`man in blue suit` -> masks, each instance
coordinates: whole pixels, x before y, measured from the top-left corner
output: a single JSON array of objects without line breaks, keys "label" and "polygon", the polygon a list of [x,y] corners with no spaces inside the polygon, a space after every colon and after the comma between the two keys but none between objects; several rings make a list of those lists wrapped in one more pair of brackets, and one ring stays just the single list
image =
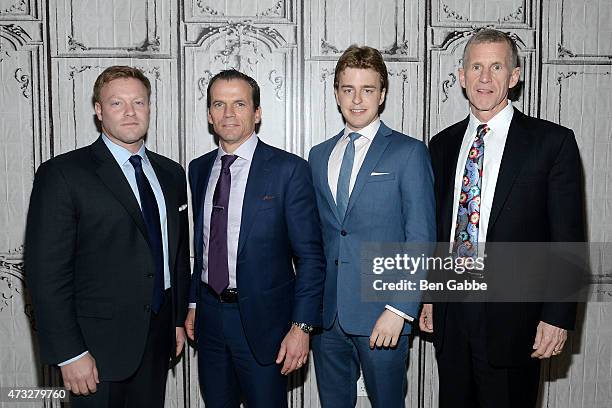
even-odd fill
[{"label": "man in blue suit", "polygon": [[336,66],[334,82],[335,95],[346,125],[336,136],[312,148],[309,159],[313,176],[327,261],[323,313],[323,332],[313,338],[314,361],[321,402],[324,407],[347,407],[356,405],[356,383],[361,365],[367,390],[373,407],[404,407],[409,324],[418,314],[418,302],[389,301],[385,302],[363,302],[361,296],[361,245],[368,242],[381,243],[388,242],[425,243],[435,241],[435,209],[432,172],[427,151],[423,143],[389,128],[379,118],[388,86],[387,70],[381,54],[374,48],[351,46],[341,56]]},{"label": "man in blue suit", "polygon": [[294,155],[266,144],[259,139],[254,130],[261,120],[260,91],[255,80],[235,70],[226,70],[211,78],[207,92],[208,120],[219,139],[219,148],[191,161],[189,171],[194,217],[195,259],[192,280],[189,311],[185,324],[189,338],[198,342],[199,379],[206,407],[239,407],[242,398],[249,407],[287,407],[287,374],[301,367],[306,362],[309,350],[309,332],[321,323],[320,309],[324,278],[324,259],[314,193],[310,172],[306,161]]}]

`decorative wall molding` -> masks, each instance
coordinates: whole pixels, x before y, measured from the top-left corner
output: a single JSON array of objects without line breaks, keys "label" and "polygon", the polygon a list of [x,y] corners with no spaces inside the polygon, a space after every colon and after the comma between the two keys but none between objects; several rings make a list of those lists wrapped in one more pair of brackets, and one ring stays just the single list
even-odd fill
[{"label": "decorative wall molding", "polygon": [[226,22],[232,20],[256,19],[260,23],[283,24],[295,24],[296,7],[301,6],[300,2],[296,2],[296,0],[272,0],[244,1],[247,6],[242,10],[236,9],[241,3],[235,0],[189,0],[185,2],[185,22],[190,23],[215,22]]},{"label": "decorative wall molding", "polygon": [[27,99],[29,99],[30,95],[30,90],[29,85],[30,87],[31,76],[26,74],[22,74],[23,71],[22,68],[18,68],[15,70],[14,77],[15,79],[19,84],[23,96]]},{"label": "decorative wall molding", "polygon": [[[135,9],[132,14],[141,18],[134,20],[126,20],[126,16],[113,16],[113,8],[109,8],[104,0],[93,1],[85,12],[94,13],[97,9],[99,14],[88,19],[80,17],[79,12],[84,12],[81,8],[82,3],[69,0],[56,0],[60,5],[56,8],[52,8],[50,15],[53,21],[52,28],[57,39],[52,50],[56,56],[68,57],[91,56],[153,56],[157,57],[170,56],[172,51],[171,43],[174,36],[173,6],[177,0],[125,0],[124,7]],[[124,26],[131,31],[116,36],[106,27]],[[95,22],[92,27],[80,27],[87,19]]]},{"label": "decorative wall molding", "polygon": [[448,99],[449,89],[453,87],[455,84],[457,79],[455,74],[453,73],[448,73],[449,79],[444,80],[442,83],[441,89],[444,96],[440,102],[445,103]]},{"label": "decorative wall molding", "polygon": [[24,0],[14,0],[13,4],[7,7],[0,9],[0,15],[10,15],[10,16],[27,14],[27,9],[28,3]]},{"label": "decorative wall molding", "polygon": [[[432,26],[437,27],[453,27],[458,26],[490,24],[495,22],[499,24],[503,27],[516,27],[527,28],[532,26],[531,17],[534,4],[534,0],[511,0],[492,2],[485,0],[475,0],[456,2],[449,0],[432,0]],[[463,7],[463,11],[457,10]],[[453,2],[456,6],[452,6]]]}]

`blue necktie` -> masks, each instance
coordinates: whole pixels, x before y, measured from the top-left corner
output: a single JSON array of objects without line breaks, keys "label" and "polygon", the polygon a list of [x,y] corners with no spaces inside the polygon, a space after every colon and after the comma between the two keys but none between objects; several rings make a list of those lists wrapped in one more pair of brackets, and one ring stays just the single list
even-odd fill
[{"label": "blue necktie", "polygon": [[354,142],[362,135],[356,132],[352,132],[348,135],[349,141],[344,152],[343,159],[341,165],[337,186],[336,201],[337,203],[338,213],[343,220],[347,210],[350,194],[350,180],[354,162],[355,150]]},{"label": "blue necktie", "polygon": [[211,214],[209,243],[208,254],[208,284],[216,293],[220,294],[229,284],[228,247],[227,243],[228,239],[227,231],[228,227],[228,213],[229,199],[231,184],[231,174],[230,167],[237,158],[237,155],[226,155],[221,156],[222,168],[215,189],[213,196],[213,205]]},{"label": "blue necktie", "polygon": [[155,262],[154,286],[152,302],[152,310],[158,314],[164,299],[164,285],[163,250],[160,217],[158,206],[155,196],[150,184],[143,171],[142,166],[142,158],[138,155],[132,155],[129,160],[135,171],[135,176],[140,198],[141,208],[147,231],[149,245]]},{"label": "blue necktie", "polygon": [[480,209],[483,165],[484,161],[484,137],[490,130],[487,124],[482,124],[477,127],[477,133],[475,138],[469,151],[463,176],[458,208],[453,253],[459,257],[473,257],[477,256],[478,237],[480,214]]}]

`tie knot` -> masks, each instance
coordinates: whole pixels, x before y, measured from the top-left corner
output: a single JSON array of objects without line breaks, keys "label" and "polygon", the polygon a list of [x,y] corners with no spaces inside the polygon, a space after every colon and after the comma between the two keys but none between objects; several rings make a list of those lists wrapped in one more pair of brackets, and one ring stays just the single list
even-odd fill
[{"label": "tie knot", "polygon": [[130,162],[135,169],[138,169],[142,167],[142,159],[140,155],[132,155],[129,159]]},{"label": "tie knot", "polygon": [[360,137],[362,135],[356,132],[350,132],[348,136],[350,140],[350,143],[354,143],[354,141]]},{"label": "tie knot", "polygon": [[482,124],[477,127],[477,135],[481,137],[481,138],[485,136],[490,130],[490,129],[487,124]]},{"label": "tie knot", "polygon": [[237,156],[236,155],[232,155],[226,154],[221,157],[222,167],[222,171],[226,171],[230,169],[229,168],[237,158]]}]

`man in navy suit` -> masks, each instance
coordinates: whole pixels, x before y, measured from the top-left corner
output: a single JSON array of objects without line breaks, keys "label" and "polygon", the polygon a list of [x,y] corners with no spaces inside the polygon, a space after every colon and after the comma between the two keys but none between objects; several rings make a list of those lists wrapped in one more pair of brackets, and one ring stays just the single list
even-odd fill
[{"label": "man in navy suit", "polygon": [[[573,131],[556,124],[524,115],[513,107],[508,98],[509,90],[518,84],[520,73],[518,52],[515,42],[506,34],[497,30],[483,29],[474,34],[465,47],[459,78],[469,101],[470,116],[435,135],[430,145],[437,203],[438,241],[454,242],[453,247],[473,247],[486,242],[579,242],[585,240],[582,200],[582,179],[579,153]],[[433,333],[439,373],[440,407],[489,407],[502,408],[535,406],[538,393],[540,360],[560,354],[567,338],[567,330],[573,328],[576,315],[576,303],[545,303],[533,301],[529,303],[440,303],[424,305],[420,320],[421,330]],[[460,214],[462,206],[461,189],[471,179],[464,171],[470,159],[484,154],[476,196],[478,203],[470,214],[473,234],[463,234]],[[488,252],[484,267],[501,261]],[[493,274],[501,271],[489,266],[488,270]]]},{"label": "man in navy suit", "polygon": [[305,365],[309,351],[309,335],[313,327],[321,324],[320,308],[324,277],[324,260],[313,186],[307,162],[299,157],[266,144],[258,138],[255,129],[261,120],[260,91],[255,80],[235,70],[225,70],[210,79],[207,94],[208,120],[219,139],[219,148],[192,161],[189,170],[194,215],[195,257],[190,298],[192,303],[185,324],[188,336],[197,339],[200,384],[207,407],[239,407],[242,397],[249,407],[287,407],[287,374]]},{"label": "man in navy suit", "polygon": [[312,148],[309,158],[321,221],[327,263],[323,311],[323,332],[313,338],[313,350],[317,380],[321,402],[324,407],[347,407],[356,405],[356,383],[361,365],[367,390],[373,407],[391,408],[404,406],[410,322],[417,316],[419,303],[398,300],[363,302],[361,296],[361,245],[368,242],[419,243],[433,242],[435,238],[435,209],[433,187],[433,176],[427,151],[423,143],[389,128],[378,118],[388,87],[388,74],[381,54],[374,48],[350,46],[336,64],[334,83],[336,100],[346,123],[345,128],[332,138]]}]

